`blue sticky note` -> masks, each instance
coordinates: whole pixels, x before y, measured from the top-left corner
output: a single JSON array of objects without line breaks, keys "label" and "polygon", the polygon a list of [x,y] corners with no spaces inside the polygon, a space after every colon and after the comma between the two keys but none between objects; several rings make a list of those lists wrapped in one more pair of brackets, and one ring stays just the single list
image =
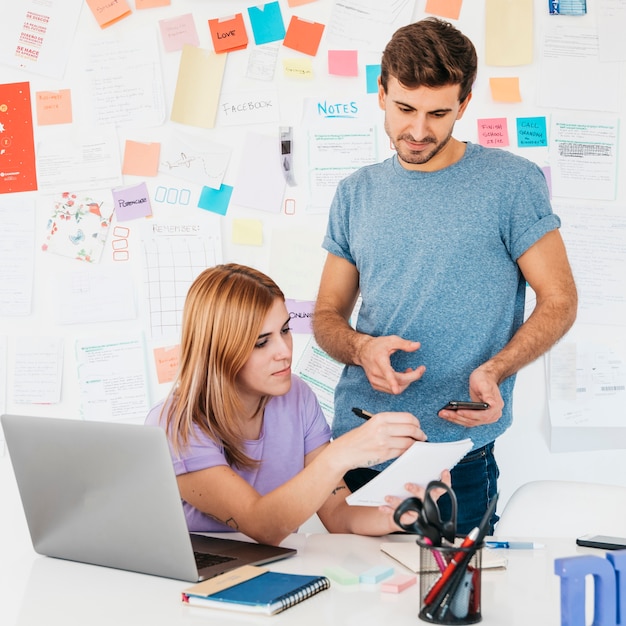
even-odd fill
[{"label": "blue sticky note", "polygon": [[378,77],[380,76],[381,68],[381,64],[375,65],[366,65],[366,93],[378,93]]},{"label": "blue sticky note", "polygon": [[360,583],[371,584],[376,584],[390,577],[394,574],[394,568],[386,565],[380,565],[371,568],[360,574],[359,579]]},{"label": "blue sticky note", "polygon": [[546,117],[526,117],[524,118],[517,118],[517,135],[518,147],[545,147],[549,144],[547,142]]},{"label": "blue sticky note", "polygon": [[256,44],[260,45],[284,39],[286,32],[279,3],[276,1],[271,2],[259,7],[256,6],[248,7],[248,12],[254,38]]},{"label": "blue sticky note", "polygon": [[232,193],[234,187],[222,184],[219,189],[219,190],[205,186],[203,187],[198,204],[199,208],[213,212],[222,215],[226,214]]}]

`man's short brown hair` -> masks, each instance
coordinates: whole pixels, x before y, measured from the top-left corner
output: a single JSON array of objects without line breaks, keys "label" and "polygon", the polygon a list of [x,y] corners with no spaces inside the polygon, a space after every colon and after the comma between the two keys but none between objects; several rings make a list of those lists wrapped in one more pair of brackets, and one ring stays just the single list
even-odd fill
[{"label": "man's short brown hair", "polygon": [[404,88],[412,89],[422,86],[433,88],[456,84],[460,86],[459,102],[463,102],[470,93],[477,74],[477,53],[471,40],[448,22],[434,17],[429,17],[397,29],[383,52],[381,67],[381,84],[386,93],[389,76],[395,77]]}]

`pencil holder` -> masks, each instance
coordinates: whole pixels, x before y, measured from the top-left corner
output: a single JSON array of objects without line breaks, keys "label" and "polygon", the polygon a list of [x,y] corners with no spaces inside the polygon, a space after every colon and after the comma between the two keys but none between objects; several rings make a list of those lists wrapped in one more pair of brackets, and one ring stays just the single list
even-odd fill
[{"label": "pencil holder", "polygon": [[473,624],[481,621],[481,605],[482,545],[466,547],[454,546],[436,547],[426,545],[418,541],[420,549],[420,593],[421,605],[419,615],[421,620],[435,624]]}]

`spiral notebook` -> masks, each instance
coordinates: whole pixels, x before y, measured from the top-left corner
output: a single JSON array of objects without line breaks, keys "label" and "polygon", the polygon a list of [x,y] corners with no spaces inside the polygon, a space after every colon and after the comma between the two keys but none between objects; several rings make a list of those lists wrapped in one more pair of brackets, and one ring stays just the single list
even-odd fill
[{"label": "spiral notebook", "polygon": [[330,587],[330,580],[324,576],[274,572],[256,566],[246,565],[193,586],[182,592],[182,601],[188,605],[271,615],[279,613]]}]

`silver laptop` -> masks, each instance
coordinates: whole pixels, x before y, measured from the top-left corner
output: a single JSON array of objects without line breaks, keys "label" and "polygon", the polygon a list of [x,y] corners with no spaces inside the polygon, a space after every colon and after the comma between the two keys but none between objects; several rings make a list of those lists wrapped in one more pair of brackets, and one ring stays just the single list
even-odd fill
[{"label": "silver laptop", "polygon": [[165,433],[161,428],[141,425],[10,415],[0,417],[34,549],[42,555],[194,582],[215,576],[245,564],[263,564],[294,555],[297,550],[223,538],[214,538],[188,532]]}]

